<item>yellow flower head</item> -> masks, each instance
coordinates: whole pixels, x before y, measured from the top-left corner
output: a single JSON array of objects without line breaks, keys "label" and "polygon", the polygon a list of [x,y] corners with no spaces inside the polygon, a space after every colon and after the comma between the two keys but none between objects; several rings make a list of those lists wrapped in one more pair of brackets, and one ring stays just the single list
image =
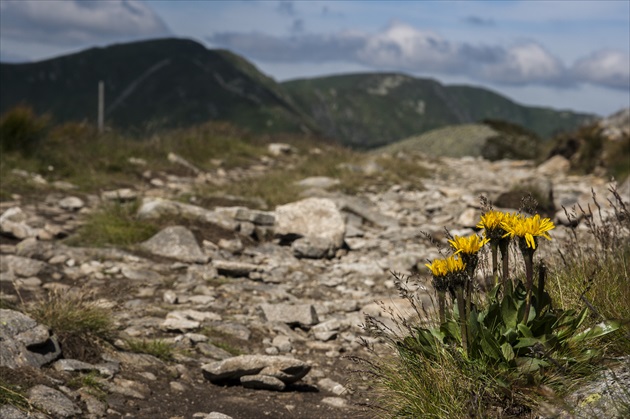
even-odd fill
[{"label": "yellow flower head", "polygon": [[425,266],[427,266],[431,272],[433,276],[437,277],[444,276],[448,273],[447,271],[446,264],[444,259],[436,259],[430,264],[425,264]]},{"label": "yellow flower head", "polygon": [[461,258],[455,257],[454,255],[445,259],[447,269],[448,273],[459,273],[464,271],[465,267],[465,265]]},{"label": "yellow flower head", "polygon": [[444,276],[450,273],[458,273],[464,270],[465,266],[462,260],[453,256],[443,259],[436,259],[430,264],[426,264],[426,265],[434,276],[437,277]]},{"label": "yellow flower head", "polygon": [[449,242],[454,250],[455,250],[455,254],[461,253],[466,254],[474,254],[478,252],[484,245],[491,240],[488,238],[481,239],[480,237],[474,234],[472,236],[466,237],[455,236],[453,240],[449,240]]},{"label": "yellow flower head", "polygon": [[555,226],[549,218],[540,219],[540,215],[537,214],[532,217],[515,216],[512,222],[502,223],[502,227],[506,232],[505,237],[520,237],[524,239],[528,248],[536,249],[536,237],[543,237],[551,241],[551,238],[547,232],[555,228]]},{"label": "yellow flower head", "polygon": [[481,220],[476,227],[482,229],[488,230],[488,231],[500,228],[501,224],[504,219],[508,214],[498,211],[491,210],[485,213],[481,216]]}]

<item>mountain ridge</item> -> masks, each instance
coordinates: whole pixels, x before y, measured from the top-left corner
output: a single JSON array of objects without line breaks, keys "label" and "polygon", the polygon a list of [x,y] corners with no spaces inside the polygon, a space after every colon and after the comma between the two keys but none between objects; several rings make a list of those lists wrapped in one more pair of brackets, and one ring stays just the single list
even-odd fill
[{"label": "mountain ridge", "polygon": [[105,83],[106,122],[116,128],[139,131],[188,126],[211,120],[222,120],[258,132],[295,132],[320,134],[352,148],[370,149],[451,124],[472,123],[489,118],[501,119],[524,126],[544,137],[557,130],[570,130],[591,119],[593,115],[520,105],[503,96],[485,89],[471,86],[444,86],[438,80],[418,78],[398,73],[378,73],[352,74],[293,80],[279,83],[259,70],[248,60],[228,50],[209,49],[194,40],[181,38],[163,38],[93,48],[63,56],[32,63],[10,64],[0,62],[0,77],[3,87],[0,97],[0,114],[19,104],[28,104],[38,113],[50,113],[57,122],[96,120],[97,84],[102,79]]}]

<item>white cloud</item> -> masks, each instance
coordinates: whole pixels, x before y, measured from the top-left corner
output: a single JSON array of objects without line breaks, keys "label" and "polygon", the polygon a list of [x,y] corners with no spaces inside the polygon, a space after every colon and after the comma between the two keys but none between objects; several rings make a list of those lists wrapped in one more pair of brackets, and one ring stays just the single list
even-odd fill
[{"label": "white cloud", "polygon": [[382,32],[364,37],[364,46],[357,52],[356,56],[361,62],[378,67],[385,67],[409,70],[430,71],[437,70],[452,72],[461,62],[461,58],[458,53],[457,46],[451,43],[431,31],[422,31],[404,23],[394,22]]},{"label": "white cloud", "polygon": [[354,31],[339,32],[327,35],[299,35],[290,37],[272,36],[259,33],[218,33],[206,38],[213,44],[232,49],[250,58],[268,62],[303,62],[342,61],[363,65],[376,70],[406,71],[417,74],[434,73],[469,76],[474,79],[508,85],[541,84],[564,86],[570,84],[567,72],[561,61],[536,42],[531,41],[523,42],[507,47],[496,45],[477,45],[451,41],[432,31],[426,31],[395,20],[382,31],[374,33]]},{"label": "white cloud", "polygon": [[630,54],[612,50],[600,50],[576,61],[572,69],[575,79],[588,83],[626,90],[630,89]]},{"label": "white cloud", "polygon": [[67,46],[86,45],[92,43],[97,43],[163,36],[168,36],[170,32],[165,23],[145,4],[137,0],[117,0],[99,1],[77,0],[51,0],[43,1],[21,0],[17,1],[2,0],[0,11],[0,36],[15,41]]},{"label": "white cloud", "polygon": [[473,72],[478,78],[498,83],[515,85],[532,83],[566,85],[571,82],[561,61],[535,42],[529,41],[519,43],[500,51],[500,59],[490,63],[480,63],[472,68]]}]

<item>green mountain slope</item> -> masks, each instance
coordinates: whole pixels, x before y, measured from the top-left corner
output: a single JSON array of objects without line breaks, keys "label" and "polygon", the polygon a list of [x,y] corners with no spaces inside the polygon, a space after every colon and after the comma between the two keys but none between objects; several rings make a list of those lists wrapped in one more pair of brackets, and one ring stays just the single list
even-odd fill
[{"label": "green mountain slope", "polygon": [[21,64],[1,64],[0,69],[2,92],[0,99],[0,113],[20,103],[31,105],[38,113],[50,112],[56,121],[97,121],[97,85],[99,80],[105,81],[106,123],[119,128],[134,128],[187,126],[210,120],[226,120],[244,127],[260,131],[316,131],[313,121],[296,108],[281,87],[242,58],[223,50],[209,50],[197,42],[183,39],[162,39],[115,45],[104,48],[94,48],[74,54],[35,63]]},{"label": "green mountain slope", "polygon": [[466,86],[445,86],[434,80],[389,73],[343,75],[276,83],[243,58],[226,50],[210,50],[195,41],[183,39],[159,39],[89,49],[78,53],[34,63],[20,64],[0,64],[0,115],[19,104],[29,104],[38,114],[49,113],[55,122],[76,121],[97,122],[97,84],[101,80],[105,81],[106,124],[115,128],[137,130],[185,127],[213,120],[222,120],[256,132],[314,132],[356,149],[372,149],[435,129],[455,124],[475,123],[487,119],[503,120],[523,126],[544,138],[557,131],[573,130],[593,116],[589,115],[522,106],[486,89]]},{"label": "green mountain slope", "polygon": [[373,148],[392,143],[400,139],[452,124],[474,123],[486,119],[500,119],[523,126],[545,138],[558,131],[571,130],[594,117],[591,115],[522,106],[486,89],[466,86],[445,86],[434,80],[416,78],[399,74],[376,73],[333,76],[284,82],[282,85],[298,105],[316,121],[324,133],[350,146],[358,148]]}]

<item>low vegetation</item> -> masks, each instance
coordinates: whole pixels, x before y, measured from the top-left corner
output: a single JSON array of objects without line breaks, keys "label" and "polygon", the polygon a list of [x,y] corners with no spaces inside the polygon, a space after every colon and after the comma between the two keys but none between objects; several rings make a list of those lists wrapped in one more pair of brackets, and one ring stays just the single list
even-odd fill
[{"label": "low vegetation", "polygon": [[87,216],[85,222],[76,234],[66,242],[71,245],[79,245],[92,247],[113,246],[129,246],[146,240],[155,234],[159,229],[159,223],[140,220],[136,218],[136,214],[138,207],[138,202],[135,201],[130,203],[111,203],[104,205],[94,212]]},{"label": "low vegetation", "polygon": [[[359,361],[366,366],[379,395],[376,409],[386,417],[499,417],[534,413],[541,402],[557,402],[603,367],[603,355],[627,355],[630,338],[628,331],[628,241],[624,239],[630,218],[626,207],[613,190],[617,199],[614,217],[596,220],[592,212],[586,213],[589,237],[578,237],[577,233],[551,267],[535,261],[534,256],[542,238],[552,239],[547,232],[555,227],[548,218],[501,213],[487,207],[478,226],[484,229],[484,236],[452,237],[450,254],[427,265],[432,273],[437,305],[436,314],[432,315],[419,305],[409,287],[410,279],[396,277],[401,294],[415,307],[418,318],[411,322],[396,317],[392,326],[368,316],[364,328],[394,351],[394,357],[382,357],[377,346],[366,344],[367,349],[377,356]],[[487,294],[475,293],[477,265],[492,265],[493,288]],[[522,255],[522,261],[513,260],[515,255]],[[490,245],[490,252],[482,250]],[[630,400],[619,400],[622,405]]]},{"label": "low vegetation", "polygon": [[100,353],[99,347],[101,343],[112,339],[115,329],[110,310],[100,305],[87,294],[57,291],[51,291],[45,299],[31,303],[26,308],[26,312],[39,323],[47,325],[58,338],[65,356],[71,358],[90,361]]},{"label": "low vegetation", "polygon": [[174,349],[172,344],[160,339],[130,339],[126,341],[128,348],[131,352],[148,354],[153,356],[166,362],[173,361],[173,353]]}]

